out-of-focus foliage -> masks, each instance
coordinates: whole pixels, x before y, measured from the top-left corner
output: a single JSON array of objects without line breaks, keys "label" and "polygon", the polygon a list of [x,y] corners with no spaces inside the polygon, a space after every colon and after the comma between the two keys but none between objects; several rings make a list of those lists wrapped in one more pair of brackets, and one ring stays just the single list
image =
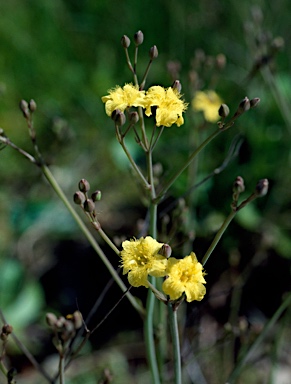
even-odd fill
[{"label": "out-of-focus foliage", "polygon": [[[244,268],[260,251],[268,268],[263,284],[278,284],[282,289],[275,293],[268,287],[268,297],[274,310],[285,290],[290,289],[290,256],[291,205],[290,156],[291,122],[290,116],[291,90],[290,65],[291,60],[289,2],[285,0],[273,2],[261,0],[257,2],[229,0],[189,1],[161,0],[153,2],[129,0],[125,1],[29,0],[12,0],[0,3],[0,125],[14,142],[29,151],[31,147],[25,122],[18,108],[20,99],[34,99],[38,106],[35,116],[35,126],[40,147],[53,172],[68,196],[73,196],[80,178],[88,178],[93,188],[101,189],[103,198],[100,204],[100,221],[111,235],[127,237],[137,235],[137,220],[144,217],[146,209],[138,202],[139,187],[135,185],[124,157],[116,143],[113,122],[106,116],[101,98],[111,87],[132,81],[120,42],[121,35],[126,34],[131,38],[136,31],[142,30],[146,39],[139,50],[138,73],[141,77],[148,61],[148,50],[156,44],[160,53],[148,77],[148,85],[171,86],[173,79],[167,68],[170,60],[180,62],[179,74],[185,99],[190,104],[194,91],[188,76],[191,70],[197,70],[200,89],[214,89],[234,113],[240,100],[246,96],[262,98],[259,107],[242,116],[232,129],[210,144],[198,160],[198,179],[190,180],[186,172],[171,191],[173,201],[223,162],[233,139],[240,133],[243,141],[239,156],[219,175],[212,178],[195,192],[193,198],[185,196],[192,209],[191,218],[197,239],[192,243],[197,255],[205,252],[219,225],[229,210],[232,184],[238,174],[243,177],[250,193],[259,178],[269,178],[270,193],[239,214],[234,224],[225,235],[214,257],[221,259],[208,269],[209,288],[229,266],[228,258],[238,254]],[[9,319],[18,322],[16,328],[23,328],[44,316],[47,306],[45,288],[39,280],[56,263],[55,250],[59,241],[75,238],[84,241],[76,227],[38,170],[9,148],[0,151],[0,305]],[[204,123],[201,113],[194,113],[189,106],[184,126],[165,129],[159,148],[157,160],[166,170],[177,167],[194,147],[211,133],[214,125]],[[270,81],[264,69],[252,73],[257,59],[266,55],[277,35],[286,41],[285,47],[277,52],[268,64],[272,77]],[[257,306],[259,312],[266,309],[265,301],[260,308],[259,294],[247,298],[243,304],[249,309]],[[61,310],[63,298],[73,297],[65,289],[51,301]],[[221,52],[226,58],[226,65],[221,71],[211,64]],[[133,139],[128,145],[138,162],[139,152]],[[206,58],[198,69],[195,61],[201,53]],[[266,290],[262,285],[258,291],[263,295]],[[269,317],[272,311],[268,308],[264,314]],[[92,294],[94,298],[100,294],[101,290]]]}]

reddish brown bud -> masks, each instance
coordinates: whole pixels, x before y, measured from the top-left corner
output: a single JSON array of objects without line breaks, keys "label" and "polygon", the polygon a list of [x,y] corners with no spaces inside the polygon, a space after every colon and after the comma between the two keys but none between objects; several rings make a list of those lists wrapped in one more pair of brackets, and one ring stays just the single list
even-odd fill
[{"label": "reddish brown bud", "polygon": [[36,102],[32,99],[31,99],[28,105],[29,110],[33,113],[37,108],[37,106]]},{"label": "reddish brown bud", "polygon": [[84,194],[80,191],[76,191],[78,192],[75,192],[74,197],[73,195],[74,203],[78,205],[82,205],[84,203],[85,199],[86,199]]},{"label": "reddish brown bud", "polygon": [[95,205],[93,200],[91,199],[87,199],[86,201],[85,199],[84,205],[84,209],[85,211],[90,213],[94,211],[95,209]]},{"label": "reddish brown bud", "polygon": [[93,202],[100,201],[101,199],[101,197],[102,195],[100,190],[97,190],[93,192],[91,196],[91,197],[93,201]]},{"label": "reddish brown bud", "polygon": [[85,179],[81,179],[79,183],[79,190],[82,192],[88,192],[90,188],[90,186],[89,182]]},{"label": "reddish brown bud", "polygon": [[260,98],[254,98],[250,100],[250,108],[254,108],[258,106],[257,105],[260,103]]},{"label": "reddish brown bud", "polygon": [[255,192],[258,197],[262,197],[266,195],[268,191],[269,185],[269,181],[266,179],[262,179],[260,180],[259,180],[256,186]]}]

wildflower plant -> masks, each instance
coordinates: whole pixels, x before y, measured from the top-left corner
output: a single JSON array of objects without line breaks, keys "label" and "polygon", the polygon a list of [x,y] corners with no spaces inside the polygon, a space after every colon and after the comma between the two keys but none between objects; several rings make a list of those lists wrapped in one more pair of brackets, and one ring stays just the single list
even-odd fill
[{"label": "wildflower plant", "polygon": [[[158,231],[158,207],[174,183],[208,144],[219,135],[228,131],[242,115],[259,104],[259,98],[243,98],[233,114],[214,91],[197,92],[191,104],[196,111],[203,111],[206,121],[214,123],[218,120],[214,131],[192,151],[182,165],[169,170],[157,180],[154,175],[155,151],[158,147],[160,138],[168,129],[177,130],[177,136],[184,134],[183,125],[187,119],[188,102],[184,100],[181,83],[178,79],[166,87],[157,84],[147,88],[147,78],[154,61],[158,59],[158,48],[154,45],[149,49],[149,63],[140,77],[138,63],[138,53],[144,39],[143,33],[139,31],[133,36],[133,62],[130,58],[131,40],[126,36],[122,37],[121,42],[132,78],[123,85],[113,86],[102,99],[105,106],[105,112],[111,119],[115,129],[115,135],[127,158],[136,179],[143,189],[148,211],[148,218],[145,222],[145,235],[134,234],[118,248],[102,227],[102,214],[97,215],[97,207],[102,195],[100,190],[91,191],[90,183],[85,179],[80,180],[73,201],[83,212],[101,239],[108,244],[116,255],[115,262],[111,262],[61,189],[46,163],[37,144],[36,133],[33,122],[33,116],[37,107],[34,101],[21,101],[20,108],[26,121],[35,153],[31,154],[19,147],[6,136],[4,130],[0,130],[0,141],[3,146],[10,146],[39,168],[68,210],[91,245],[105,265],[122,292],[122,297],[116,300],[116,306],[125,296],[144,320],[144,337],[152,383],[159,384],[164,382],[165,361],[168,357],[163,347],[171,344],[173,349],[173,383],[182,384],[182,370],[177,312],[181,304],[204,300],[207,287],[207,272],[204,268],[227,227],[238,212],[256,198],[264,196],[268,190],[268,179],[259,180],[252,193],[243,200],[240,195],[245,191],[244,180],[239,175],[233,183],[229,214],[223,222],[204,255],[196,254],[193,250],[184,253],[162,240]],[[48,373],[34,360],[29,356],[32,363],[50,383],[65,383],[65,370],[67,366],[80,350],[99,324],[93,330],[89,330],[80,312],[77,311],[72,315],[58,317],[51,313],[47,314],[47,322],[54,335],[53,342],[59,354],[59,366],[55,374]],[[136,143],[145,160],[145,169],[137,164],[127,144],[127,139],[130,135],[134,136]],[[131,294],[131,286],[149,290],[145,307]],[[5,346],[8,334],[5,330],[13,331],[1,312],[1,318],[5,326],[2,330],[1,338]],[[11,373],[0,360],[1,370],[8,378]],[[86,332],[80,343],[77,337],[80,329]],[[125,283],[118,272],[119,267],[129,282]],[[167,340],[167,328],[169,324],[171,343]],[[164,330],[158,337],[156,333],[157,328]],[[244,364],[242,358],[240,368]]]}]

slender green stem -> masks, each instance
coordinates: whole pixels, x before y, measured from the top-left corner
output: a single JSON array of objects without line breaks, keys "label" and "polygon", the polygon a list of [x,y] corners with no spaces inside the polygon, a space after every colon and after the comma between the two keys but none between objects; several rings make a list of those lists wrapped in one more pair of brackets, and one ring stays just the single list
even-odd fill
[{"label": "slender green stem", "polygon": [[[123,292],[127,290],[127,288],[112,265],[109,261],[97,242],[83,222],[80,217],[73,208],[62,190],[47,166],[43,164],[41,168],[44,175],[50,184],[64,204],[75,221],[89,242],[93,249],[94,249],[109,271],[111,275]],[[144,310],[134,297],[133,297],[129,291],[126,295],[128,299],[136,310],[142,315],[144,314]]]},{"label": "slender green stem", "polygon": [[174,383],[177,384],[182,384],[181,360],[179,334],[177,316],[177,310],[173,308],[172,304],[169,301],[168,306],[168,312],[169,316],[170,328],[172,339],[173,353],[174,365],[175,379]]},{"label": "slender green stem", "polygon": [[201,262],[203,266],[205,265],[209,258],[211,254],[217,245],[228,226],[232,220],[235,216],[237,212],[235,211],[231,211],[231,212],[228,216],[223,223],[221,227],[217,233],[210,246],[204,256]]},{"label": "slender green stem", "polygon": [[65,380],[64,363],[64,356],[61,352],[59,360],[59,383],[61,384],[65,384]]},{"label": "slender green stem", "polygon": [[239,360],[238,364],[235,367],[228,378],[227,383],[232,384],[236,382],[236,380],[240,374],[249,357],[254,351],[262,342],[269,333],[271,329],[285,310],[291,305],[291,292],[285,298],[280,306],[271,318],[266,324],[262,331],[255,340],[251,346],[244,354]]},{"label": "slender green stem", "polygon": [[159,194],[156,198],[155,201],[159,202],[163,197],[168,190],[177,179],[182,173],[189,165],[194,159],[207,145],[209,143],[224,130],[223,130],[219,128],[212,134],[203,142],[199,145],[197,149],[190,155],[188,159],[185,163],[168,181],[164,186]]},{"label": "slender green stem", "polygon": [[[155,347],[154,334],[154,327],[153,320],[155,301],[155,297],[152,291],[148,289],[148,293],[146,307],[146,315],[144,325],[144,330],[145,342],[147,354],[148,362],[152,377],[152,383],[156,384],[160,384],[160,379],[158,367]],[[149,279],[150,283],[155,286],[156,284],[156,278],[150,276]]]},{"label": "slender green stem", "polygon": [[146,189],[150,189],[150,185],[138,167],[131,155],[127,147],[123,138],[121,138],[120,141],[119,141],[126,155],[132,166],[139,178],[142,183]]}]

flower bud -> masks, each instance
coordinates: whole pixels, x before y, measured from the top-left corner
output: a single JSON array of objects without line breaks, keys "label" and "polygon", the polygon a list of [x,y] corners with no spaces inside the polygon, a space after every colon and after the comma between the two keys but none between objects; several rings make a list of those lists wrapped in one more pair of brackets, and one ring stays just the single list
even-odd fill
[{"label": "flower bud", "polygon": [[246,97],[242,100],[241,101],[239,105],[236,113],[240,115],[241,114],[245,112],[250,109],[250,99],[249,101],[248,97]]},{"label": "flower bud", "polygon": [[139,120],[139,116],[137,112],[135,111],[131,112],[129,114],[129,120],[131,124],[136,124]]},{"label": "flower bud", "polygon": [[260,180],[259,180],[256,186],[255,192],[258,197],[262,197],[266,195],[268,191],[269,183],[270,182],[266,179],[262,179]]},{"label": "flower bud", "polygon": [[118,109],[117,109],[113,111],[111,115],[112,120],[117,124],[115,125],[121,126],[125,124],[126,120],[125,114],[121,111]]},{"label": "flower bud", "polygon": [[93,201],[93,202],[100,201],[101,199],[101,191],[99,190],[97,190],[93,192],[91,196],[91,197]]},{"label": "flower bud", "polygon": [[233,192],[236,193],[240,193],[244,192],[245,188],[244,183],[244,181],[242,177],[238,176],[233,184]]},{"label": "flower bud", "polygon": [[0,339],[4,341],[6,341],[9,335],[13,332],[13,328],[12,326],[8,324],[4,324],[2,328],[2,330],[0,335]]},{"label": "flower bud", "polygon": [[78,205],[82,205],[84,203],[85,199],[86,199],[84,194],[80,191],[79,191],[75,192],[75,193],[73,197],[74,203]]},{"label": "flower bud", "polygon": [[260,98],[254,98],[250,100],[250,108],[255,108],[260,102]]},{"label": "flower bud", "polygon": [[139,30],[139,31],[135,33],[134,38],[134,39],[136,46],[141,45],[143,43],[144,37],[143,32]]},{"label": "flower bud", "polygon": [[72,321],[74,325],[74,327],[76,330],[81,328],[83,324],[83,319],[82,315],[80,311],[75,311],[72,316]]},{"label": "flower bud", "polygon": [[123,35],[121,39],[121,44],[124,48],[128,48],[130,45],[130,39],[127,37],[129,36]]},{"label": "flower bud", "polygon": [[46,316],[46,320],[47,324],[51,327],[54,327],[55,326],[57,322],[57,318],[55,314],[51,313],[47,313]]},{"label": "flower bud", "polygon": [[84,209],[85,211],[90,213],[94,211],[95,209],[95,205],[93,200],[91,199],[87,199],[86,201],[85,199],[84,205]]},{"label": "flower bud", "polygon": [[28,107],[30,111],[31,112],[33,113],[37,108],[36,102],[32,99],[31,99],[28,105]]},{"label": "flower bud", "polygon": [[2,128],[0,128],[0,135],[1,137],[4,133],[4,129]]},{"label": "flower bud", "polygon": [[90,186],[89,182],[85,179],[81,179],[79,183],[79,190],[82,192],[88,192],[90,188]]},{"label": "flower bud", "polygon": [[175,80],[173,84],[172,83],[172,88],[175,89],[180,93],[182,89],[182,86],[180,81],[179,80]]},{"label": "flower bud", "polygon": [[228,116],[230,111],[228,106],[225,104],[221,104],[221,106],[220,106],[218,111],[219,117],[220,115],[223,119],[224,118]]},{"label": "flower bud", "polygon": [[171,255],[172,251],[171,247],[167,244],[163,244],[163,245],[160,250],[159,253],[159,255],[161,255],[167,258],[169,258]]},{"label": "flower bud", "polygon": [[24,100],[21,100],[19,105],[20,109],[22,112],[25,118],[28,118],[30,114],[29,111],[28,107],[28,103]]},{"label": "flower bud", "polygon": [[285,43],[283,38],[279,36],[275,38],[274,39],[271,44],[272,48],[277,51],[278,50],[282,49],[284,47]]},{"label": "flower bud", "polygon": [[154,46],[150,48],[149,55],[151,60],[153,60],[157,58],[158,56],[158,50],[155,44]]}]

